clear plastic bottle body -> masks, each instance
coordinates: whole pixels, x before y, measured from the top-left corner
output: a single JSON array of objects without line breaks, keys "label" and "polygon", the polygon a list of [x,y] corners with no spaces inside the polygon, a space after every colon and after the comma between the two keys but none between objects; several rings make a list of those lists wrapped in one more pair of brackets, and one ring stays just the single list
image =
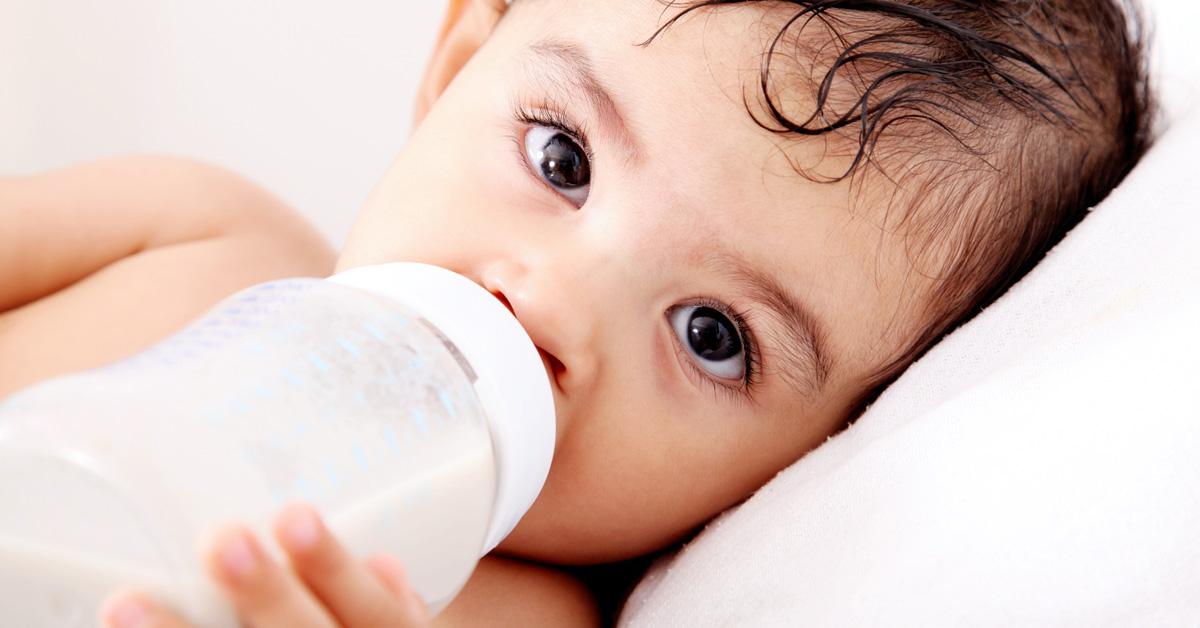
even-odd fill
[{"label": "clear plastic bottle body", "polygon": [[333,530],[358,554],[386,552],[403,559],[418,593],[436,610],[448,602],[466,581],[483,548],[495,496],[495,466],[488,423],[473,386],[476,375],[444,335],[395,303],[365,291],[327,281],[298,279],[260,285],[231,297],[179,334],[135,357],[105,368],[51,380],[0,403],[0,603],[9,619],[27,625],[92,625],[95,602],[114,586],[139,583],[161,594],[202,625],[237,625],[204,580],[196,558],[196,540],[211,524],[236,517],[262,529],[282,504],[296,499],[314,503],[327,517]]}]

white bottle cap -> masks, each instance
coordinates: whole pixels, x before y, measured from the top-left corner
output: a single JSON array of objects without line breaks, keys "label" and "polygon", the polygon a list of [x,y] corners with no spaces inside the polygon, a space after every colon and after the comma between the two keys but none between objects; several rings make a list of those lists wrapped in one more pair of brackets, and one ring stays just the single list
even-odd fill
[{"label": "white bottle cap", "polygon": [[556,428],[553,397],[546,371],[535,346],[512,313],[488,291],[464,276],[440,267],[414,263],[391,263],[355,268],[333,275],[332,281],[363,289],[393,300],[426,319],[456,346],[478,376],[475,388],[489,421],[496,462],[497,484],[492,516],[481,556],[487,554],[508,535],[531,506],[544,485],[553,455]]}]

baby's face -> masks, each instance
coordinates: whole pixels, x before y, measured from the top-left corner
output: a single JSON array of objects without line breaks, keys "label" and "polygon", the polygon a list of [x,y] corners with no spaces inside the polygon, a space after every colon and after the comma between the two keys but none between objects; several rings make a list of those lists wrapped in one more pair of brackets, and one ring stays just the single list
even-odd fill
[{"label": "baby's face", "polygon": [[788,157],[810,167],[822,160],[822,144],[789,144],[756,126],[743,105],[743,89],[755,90],[761,51],[773,29],[758,5],[692,15],[674,26],[648,47],[638,47],[671,13],[657,0],[519,2],[432,109],[362,212],[338,268],[404,260],[437,264],[466,275],[506,299],[545,357],[553,385],[558,420],[557,449],[545,489],[500,550],[552,562],[596,562],[634,556],[662,547],[739,501],[840,427],[867,377],[914,335],[916,324],[902,295],[918,291],[899,238],[880,227],[883,213],[862,200],[887,191],[854,188],[859,202],[852,210],[850,184],[816,183],[795,175]]}]

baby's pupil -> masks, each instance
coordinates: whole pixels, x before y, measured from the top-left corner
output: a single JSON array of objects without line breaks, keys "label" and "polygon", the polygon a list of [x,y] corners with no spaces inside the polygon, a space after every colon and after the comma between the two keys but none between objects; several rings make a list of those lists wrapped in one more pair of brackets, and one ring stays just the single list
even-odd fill
[{"label": "baby's pupil", "polygon": [[741,350],[740,339],[725,316],[711,308],[701,307],[694,311],[689,322],[688,329],[689,342],[698,356],[706,360],[721,361],[736,356]]},{"label": "baby's pupil", "polygon": [[560,133],[553,136],[542,150],[540,167],[547,180],[552,184],[561,188],[577,188],[586,185],[590,182],[590,171],[586,156],[578,145],[566,134]]}]

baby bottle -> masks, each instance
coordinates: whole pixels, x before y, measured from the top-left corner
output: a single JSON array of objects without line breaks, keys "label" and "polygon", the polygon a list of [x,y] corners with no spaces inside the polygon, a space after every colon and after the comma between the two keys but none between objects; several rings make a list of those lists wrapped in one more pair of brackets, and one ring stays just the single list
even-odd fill
[{"label": "baby bottle", "polygon": [[402,560],[415,590],[436,614],[460,591],[478,560],[507,535],[537,497],[549,469],[555,434],[553,399],[546,371],[537,349],[504,304],[471,280],[436,266],[398,263],[350,270],[328,279],[291,279],[262,284],[233,295],[178,334],[121,363],[40,383],[0,403],[0,617],[10,626],[92,626],[101,600],[117,588],[133,585],[147,590],[199,625],[236,627],[237,620],[210,584],[197,557],[198,543],[216,522],[239,519],[266,536],[270,519],[286,501],[305,500],[320,509],[334,533],[357,555],[385,552]]}]

